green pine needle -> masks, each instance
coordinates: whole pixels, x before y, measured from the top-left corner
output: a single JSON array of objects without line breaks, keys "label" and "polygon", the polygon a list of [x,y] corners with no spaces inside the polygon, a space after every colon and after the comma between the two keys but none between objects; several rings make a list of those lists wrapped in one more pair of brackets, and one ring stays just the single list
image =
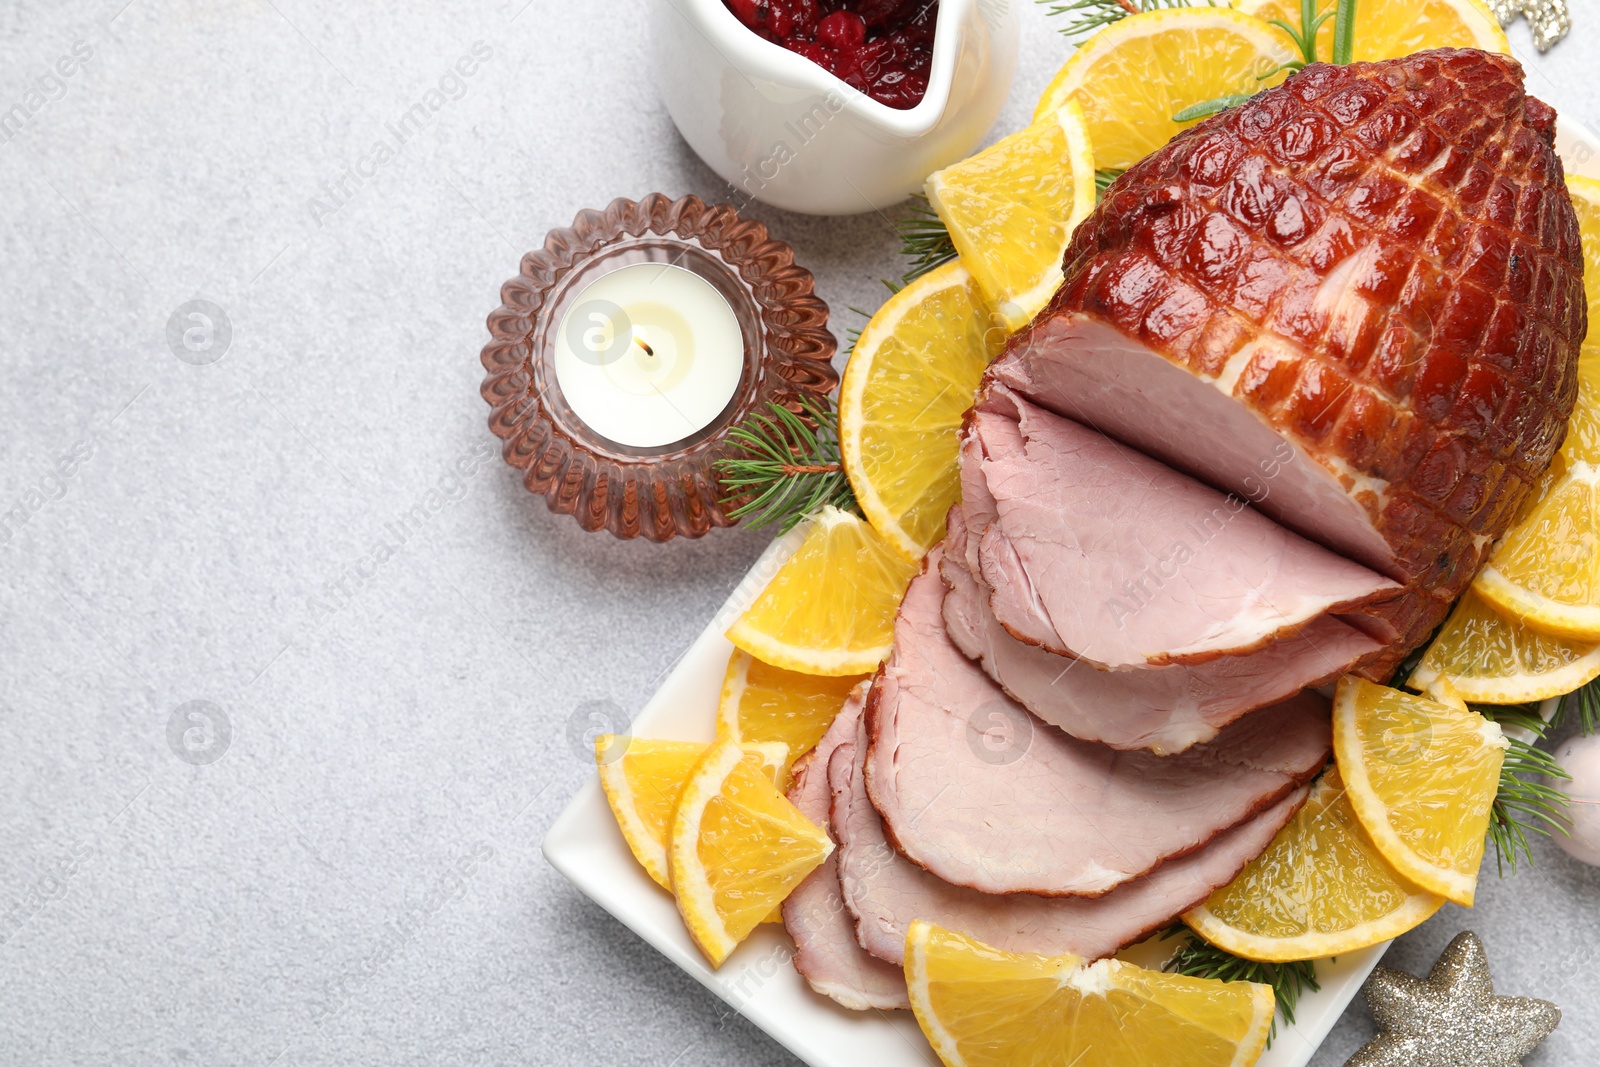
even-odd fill
[{"label": "green pine needle", "polygon": [[895,224],[901,240],[901,253],[910,260],[910,266],[899,282],[902,286],[944,264],[957,258],[958,254],[946,226],[938,216],[925,196],[917,195],[909,203],[909,213]]},{"label": "green pine needle", "polygon": [[[1272,988],[1277,1002],[1277,1012],[1287,1024],[1293,1025],[1295,1008],[1304,993],[1318,991],[1320,987],[1313,962],[1265,963],[1241,959],[1203,940],[1179,922],[1161,934],[1162,941],[1181,936],[1187,939],[1163,965],[1163,971],[1194,977],[1220,980],[1225,982],[1246,981],[1268,985]],[[1277,1020],[1275,1015],[1268,1045],[1276,1034]]]},{"label": "green pine needle", "polygon": [[1578,730],[1585,735],[1593,734],[1600,730],[1600,679],[1591,682],[1575,692],[1564,695],[1558,706],[1555,719],[1556,723],[1564,723],[1568,716],[1576,716]]},{"label": "green pine needle", "polygon": [[[1549,836],[1552,832],[1568,832],[1563,816],[1569,800],[1564,790],[1545,781],[1569,781],[1571,776],[1561,769],[1549,752],[1516,738],[1508,738],[1510,745],[1503,762],[1500,783],[1491,813],[1488,837],[1496,852],[1497,870],[1503,878],[1508,866],[1514,874],[1521,862],[1533,862],[1530,834]],[[1541,740],[1565,714],[1577,714],[1583,732],[1592,732],[1600,719],[1600,680],[1562,698],[1554,723],[1547,723],[1540,717],[1538,704],[1503,706],[1472,704],[1472,709],[1506,727],[1522,727]],[[1409,679],[1440,630],[1436,632],[1411,652],[1396,670],[1389,684],[1414,690]]]},{"label": "green pine needle", "polygon": [[[917,194],[908,203],[908,213],[894,224],[901,241],[901,252],[910,262],[907,270],[897,282],[885,280],[884,284],[893,292],[942,265],[958,258],[958,253],[947,228],[924,195]],[[1119,169],[1096,169],[1095,176],[1097,200],[1103,197],[1110,185],[1125,172]],[[851,333],[851,348],[859,334],[858,330]]]},{"label": "green pine needle", "polygon": [[[1503,762],[1500,784],[1490,816],[1489,839],[1496,851],[1497,870],[1503,878],[1508,866],[1515,873],[1520,862],[1534,862],[1529,833],[1548,836],[1553,832],[1564,833],[1568,830],[1563,814],[1568,802],[1567,793],[1547,781],[1570,781],[1570,775],[1557,764],[1552,754],[1520,739],[1508,738],[1510,745]],[[1474,709],[1505,727],[1521,727],[1541,740],[1551,727],[1538,714],[1537,705],[1499,706],[1473,705]]]},{"label": "green pine needle", "polygon": [[837,413],[830,401],[808,397],[801,399],[799,414],[773,402],[768,412],[757,412],[729,431],[728,437],[743,448],[748,455],[720,460],[716,466],[724,493],[723,504],[736,504],[728,515],[752,528],[774,525],[782,534],[827,505],[860,513],[842,464],[839,447]]},{"label": "green pine needle", "polygon": [[867,322],[872,318],[873,313],[851,306],[847,309],[862,318],[864,325],[846,329],[847,344],[845,348],[846,357],[853,353]]}]

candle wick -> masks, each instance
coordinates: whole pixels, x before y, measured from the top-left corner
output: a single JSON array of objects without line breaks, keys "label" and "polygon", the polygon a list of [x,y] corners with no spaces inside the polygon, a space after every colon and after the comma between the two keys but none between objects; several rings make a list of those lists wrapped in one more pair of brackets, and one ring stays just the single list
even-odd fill
[{"label": "candle wick", "polygon": [[650,357],[654,357],[654,351],[652,347],[636,334],[634,334],[633,339],[644,351]]}]

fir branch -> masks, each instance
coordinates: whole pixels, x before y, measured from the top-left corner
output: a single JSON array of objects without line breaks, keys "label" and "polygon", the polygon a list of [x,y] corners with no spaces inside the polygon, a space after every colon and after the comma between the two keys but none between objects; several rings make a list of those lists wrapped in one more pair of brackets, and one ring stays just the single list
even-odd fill
[{"label": "fir branch", "polygon": [[1069,37],[1081,38],[1128,16],[1159,9],[1198,6],[1191,0],[1035,0],[1041,4],[1048,5],[1047,15],[1068,15],[1072,20],[1059,31]]},{"label": "fir branch", "polygon": [[1565,723],[1569,716],[1575,716],[1578,730],[1586,735],[1600,731],[1600,678],[1562,697],[1557,707],[1555,718],[1555,723]]},{"label": "fir branch", "polygon": [[[1568,803],[1567,794],[1557,785],[1548,784],[1545,779],[1571,781],[1570,775],[1559,766],[1552,754],[1531,743],[1515,738],[1508,738],[1510,746],[1505,755],[1498,792],[1491,812],[1489,838],[1496,850],[1497,870],[1503,878],[1507,866],[1515,873],[1520,861],[1532,864],[1533,858],[1529,833],[1548,836],[1553,832],[1568,832],[1563,813]],[[1505,727],[1520,727],[1541,740],[1551,728],[1537,713],[1537,705],[1495,707],[1474,705],[1475,709]]]},{"label": "fir branch", "polygon": [[852,354],[859,341],[866,324],[871,320],[873,313],[851,306],[847,309],[862,318],[864,325],[846,329],[847,344],[845,350],[846,357]]},{"label": "fir branch", "polygon": [[[917,194],[909,200],[908,214],[897,221],[895,227],[901,239],[901,254],[910,260],[910,265],[897,283],[885,280],[884,284],[893,292],[942,265],[959,257],[948,230],[925,196]],[[1125,172],[1120,169],[1109,168],[1095,170],[1096,198],[1101,199],[1112,183]],[[860,331],[850,331],[851,350]],[[867,314],[851,307],[859,314]]]},{"label": "fir branch", "polygon": [[715,465],[725,493],[722,503],[735,505],[728,515],[752,528],[775,525],[782,534],[827,504],[860,513],[842,464],[838,439],[837,412],[829,401],[807,397],[800,401],[800,414],[773,402],[769,412],[757,412],[728,432],[729,438],[743,448],[748,455],[723,459]]},{"label": "fir branch", "polygon": [[[1497,870],[1503,878],[1508,866],[1515,873],[1520,862],[1533,863],[1530,833],[1547,836],[1554,832],[1567,832],[1564,813],[1569,798],[1563,789],[1545,780],[1570,781],[1549,752],[1521,739],[1508,737],[1510,746],[1504,759],[1496,799],[1492,808],[1488,838],[1496,850]],[[1471,709],[1509,729],[1523,728],[1537,740],[1544,738],[1565,714],[1578,714],[1581,728],[1591,730],[1600,720],[1600,680],[1562,698],[1553,722],[1547,724],[1540,715],[1539,703],[1516,705],[1470,704]],[[1425,652],[1437,637],[1438,630],[1408,655],[1391,678],[1390,686],[1417,689],[1408,681]]]},{"label": "fir branch", "polygon": [[[1294,1013],[1300,999],[1307,991],[1316,992],[1321,988],[1312,961],[1272,964],[1241,959],[1201,939],[1181,923],[1176,923],[1161,934],[1162,941],[1181,936],[1187,939],[1162,966],[1165,972],[1229,982],[1246,980],[1272,987],[1277,1003],[1277,1011],[1288,1025],[1294,1025]],[[1269,1037],[1269,1046],[1276,1034],[1277,1020],[1275,1015]]]},{"label": "fir branch", "polygon": [[[1293,40],[1303,58],[1274,66],[1257,76],[1258,81],[1265,81],[1284,71],[1297,72],[1309,64],[1318,62],[1317,38],[1321,29],[1330,18],[1334,20],[1334,39],[1331,61],[1336,64],[1349,64],[1353,51],[1357,0],[1339,0],[1336,10],[1317,14],[1318,0],[1302,0],[1300,25],[1297,27],[1282,19],[1269,20],[1269,24],[1281,30]],[[1252,92],[1225,95],[1185,107],[1172,116],[1174,122],[1185,122],[1207,118],[1245,102],[1254,97]]]},{"label": "fir branch", "polygon": [[938,216],[925,196],[918,194],[909,201],[909,213],[897,221],[895,226],[901,241],[901,251],[912,263],[900,280],[901,286],[956,258],[958,254],[945,224]]}]

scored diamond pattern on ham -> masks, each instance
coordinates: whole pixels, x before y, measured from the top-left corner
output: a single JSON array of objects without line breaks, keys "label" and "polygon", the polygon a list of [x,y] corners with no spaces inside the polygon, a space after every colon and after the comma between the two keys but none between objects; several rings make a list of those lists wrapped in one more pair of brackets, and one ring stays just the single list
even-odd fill
[{"label": "scored diamond pattern on ham", "polygon": [[1554,111],[1526,94],[1516,61],[1479,51],[1441,50],[1378,63],[1311,67],[1176,138],[1119,179],[1068,247],[1061,290],[990,368],[960,436],[961,501],[898,610],[892,654],[798,770],[791,797],[813,820],[827,819],[838,849],[783,907],[802,975],[849,1007],[901,1005],[905,927],[924,918],[1011,950],[1103,956],[1164,924],[1234,876],[1293,814],[1331,753],[1328,702],[1310,689],[1352,669],[1380,679],[1442,619],[1559,448],[1576,395],[1576,355],[1587,328],[1579,234],[1554,146]]},{"label": "scored diamond pattern on ham", "polygon": [[1125,173],[1075,235],[1064,260],[1066,282],[1029,329],[1015,336],[990,375],[1035,401],[1250,501],[1286,525],[1407,585],[1407,594],[1374,610],[1373,633],[1399,637],[1377,676],[1426,636],[1474,574],[1492,541],[1503,533],[1560,444],[1576,393],[1576,357],[1587,327],[1579,234],[1554,144],[1555,112],[1524,92],[1521,68],[1509,57],[1468,50],[1441,50],[1375,63],[1311,66],[1276,87],[1195,127]]}]

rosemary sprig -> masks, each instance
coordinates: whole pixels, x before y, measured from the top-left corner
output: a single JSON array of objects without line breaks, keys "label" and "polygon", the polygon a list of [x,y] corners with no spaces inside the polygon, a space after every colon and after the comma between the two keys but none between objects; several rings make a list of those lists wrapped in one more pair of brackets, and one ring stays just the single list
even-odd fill
[{"label": "rosemary sprig", "polygon": [[896,222],[895,227],[900,237],[902,254],[910,260],[910,265],[900,282],[901,286],[956,258],[958,254],[946,226],[933,209],[926,197],[919,194],[910,199],[908,213]]},{"label": "rosemary sprig", "polygon": [[1102,199],[1112,184],[1126,172],[1122,169],[1110,168],[1104,168],[1095,170],[1096,195],[1097,200]]},{"label": "rosemary sprig", "polygon": [[[1334,35],[1331,62],[1338,65],[1350,64],[1353,56],[1354,35],[1358,0],[1340,0],[1336,10]],[[1303,0],[1305,4],[1311,0]]]},{"label": "rosemary sprig", "polygon": [[843,468],[839,449],[837,412],[830,401],[806,397],[800,401],[800,414],[773,402],[768,412],[756,412],[727,434],[749,454],[719,461],[716,467],[725,492],[724,503],[741,502],[728,513],[735,520],[749,519],[746,525],[753,528],[775,525],[779,533],[786,532],[825,505],[860,513]]},{"label": "rosemary sprig", "polygon": [[1252,98],[1254,94],[1242,93],[1238,94],[1229,94],[1189,106],[1175,113],[1172,117],[1175,122],[1186,122],[1210,117],[1222,111],[1246,102]]},{"label": "rosemary sprig", "polygon": [[1190,0],[1070,0],[1036,0],[1036,2],[1049,6],[1048,15],[1069,15],[1073,19],[1059,31],[1069,37],[1083,37],[1130,15],[1159,9],[1195,6]]},{"label": "rosemary sprig", "polygon": [[[1181,936],[1187,939],[1163,965],[1163,971],[1195,977],[1221,980],[1225,982],[1246,981],[1269,985],[1274,991],[1278,1012],[1289,1025],[1295,1024],[1294,1012],[1300,998],[1306,991],[1315,992],[1320,989],[1313,961],[1272,964],[1241,959],[1201,939],[1181,923],[1176,923],[1161,934],[1162,941]],[[1276,1034],[1277,1020],[1275,1015],[1268,1043]]]},{"label": "rosemary sprig", "polygon": [[[1533,862],[1529,832],[1547,836],[1554,832],[1568,832],[1562,813],[1568,803],[1567,793],[1544,780],[1571,781],[1571,776],[1557,764],[1552,754],[1518,738],[1508,738],[1510,745],[1503,762],[1500,784],[1490,816],[1489,839],[1496,849],[1497,871],[1503,877],[1508,866],[1515,873],[1520,861]],[[1475,709],[1505,727],[1521,727],[1541,740],[1551,728],[1537,713],[1537,705],[1492,707],[1474,704]]]},{"label": "rosemary sprig", "polygon": [[[1297,71],[1318,60],[1317,36],[1322,27],[1331,17],[1335,26],[1331,62],[1343,65],[1352,61],[1357,0],[1338,0],[1336,10],[1317,14],[1318,0],[1301,0],[1300,26],[1296,27],[1281,19],[1270,20],[1270,24],[1290,35],[1303,58],[1274,66],[1256,77],[1258,81],[1264,81],[1285,70]],[[1240,93],[1221,96],[1186,107],[1173,115],[1173,121],[1184,122],[1207,118],[1253,98],[1254,93]]]},{"label": "rosemary sprig", "polygon": [[1316,38],[1323,24],[1330,18],[1335,17],[1336,12],[1317,13],[1318,0],[1301,0],[1301,13],[1300,26],[1296,27],[1281,19],[1269,20],[1269,24],[1279,28],[1291,37],[1303,56],[1302,61],[1290,66],[1300,67],[1318,61]]}]

